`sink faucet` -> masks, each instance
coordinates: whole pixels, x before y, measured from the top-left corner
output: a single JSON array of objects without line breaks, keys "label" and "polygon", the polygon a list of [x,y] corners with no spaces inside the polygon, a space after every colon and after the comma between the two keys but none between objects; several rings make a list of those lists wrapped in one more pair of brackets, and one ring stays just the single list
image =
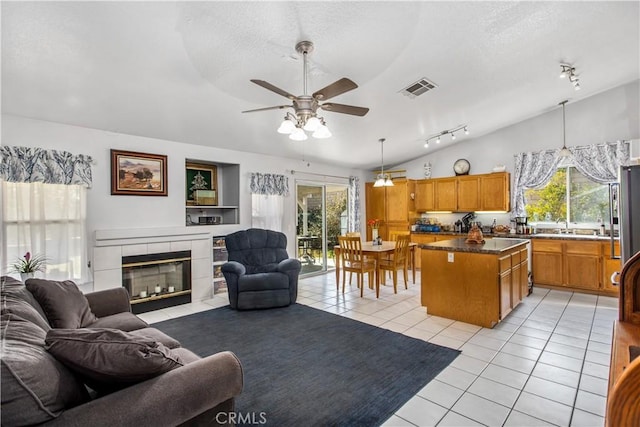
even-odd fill
[{"label": "sink faucet", "polygon": [[558,218],[556,221],[557,224],[562,223],[560,222],[564,223],[564,229],[563,229],[559,227],[558,228],[557,230],[558,234],[562,234],[564,232],[565,234],[569,232],[568,227],[568,221],[564,218]]}]

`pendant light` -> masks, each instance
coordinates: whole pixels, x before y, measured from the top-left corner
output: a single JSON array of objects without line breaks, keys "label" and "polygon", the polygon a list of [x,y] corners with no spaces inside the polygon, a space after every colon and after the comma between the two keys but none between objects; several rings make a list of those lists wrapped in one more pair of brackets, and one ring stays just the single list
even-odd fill
[{"label": "pendant light", "polygon": [[565,112],[565,104],[569,101],[565,100],[563,101],[558,104],[562,106],[563,120],[563,146],[559,152],[558,155],[562,158],[570,157],[571,156],[571,152],[570,151],[566,146],[566,133]]},{"label": "pendant light", "polygon": [[394,185],[389,175],[384,173],[384,166],[383,149],[383,145],[386,138],[380,138],[379,141],[381,145],[381,173],[377,175],[377,178],[373,186],[376,187],[390,186],[394,186]]}]

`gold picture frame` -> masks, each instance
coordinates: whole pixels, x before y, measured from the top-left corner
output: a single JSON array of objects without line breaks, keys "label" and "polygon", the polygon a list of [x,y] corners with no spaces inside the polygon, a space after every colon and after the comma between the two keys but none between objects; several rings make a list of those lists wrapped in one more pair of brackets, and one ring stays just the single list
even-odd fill
[{"label": "gold picture frame", "polygon": [[206,205],[218,206],[217,177],[217,169],[216,165],[206,164],[191,162],[186,162],[185,173],[185,191],[186,205],[190,206],[194,206],[202,204],[197,202],[195,192],[198,190],[206,190],[215,192],[214,193],[212,198],[210,194],[208,194]]},{"label": "gold picture frame", "polygon": [[159,196],[168,196],[167,183],[167,156],[163,155],[117,150],[111,149],[111,195]]}]

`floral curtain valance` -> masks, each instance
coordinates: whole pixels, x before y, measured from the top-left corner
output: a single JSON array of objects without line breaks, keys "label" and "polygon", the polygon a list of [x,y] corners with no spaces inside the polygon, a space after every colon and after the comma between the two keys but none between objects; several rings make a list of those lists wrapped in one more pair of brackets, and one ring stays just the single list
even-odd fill
[{"label": "floral curtain valance", "polygon": [[596,182],[602,184],[607,184],[617,181],[619,166],[628,164],[630,157],[630,143],[627,141],[619,141],[617,142],[569,148],[572,155],[573,164],[579,172]]},{"label": "floral curtain valance", "polygon": [[[619,167],[628,164],[630,157],[630,146],[629,141],[618,141],[618,142],[599,144],[587,146],[575,146],[569,148],[571,155],[567,162],[576,167],[578,171],[593,181],[603,184],[611,183],[616,181]],[[515,155],[513,204],[514,216],[526,216],[524,194],[526,189],[540,188],[547,184],[563,159],[560,155],[560,149],[537,152],[520,153]]]},{"label": "floral curtain valance", "polygon": [[88,188],[92,187],[91,157],[87,155],[75,155],[65,151],[49,150],[33,147],[19,147],[1,146],[0,151],[0,178],[10,182],[39,182],[51,184],[83,185]]},{"label": "floral curtain valance", "polygon": [[271,174],[251,173],[250,189],[253,194],[270,195],[289,196],[289,186],[288,179],[285,175]]}]

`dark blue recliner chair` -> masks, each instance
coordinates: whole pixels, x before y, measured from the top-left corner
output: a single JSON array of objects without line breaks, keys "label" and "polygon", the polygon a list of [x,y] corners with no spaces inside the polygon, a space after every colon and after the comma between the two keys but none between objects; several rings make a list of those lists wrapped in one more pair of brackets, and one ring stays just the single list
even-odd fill
[{"label": "dark blue recliner chair", "polygon": [[231,308],[240,310],[282,307],[295,303],[297,296],[298,277],[301,269],[301,264],[299,260],[289,258],[286,249],[287,241],[285,233],[253,228],[227,235],[225,240],[228,253],[228,262],[222,265],[222,271],[226,279]]}]

